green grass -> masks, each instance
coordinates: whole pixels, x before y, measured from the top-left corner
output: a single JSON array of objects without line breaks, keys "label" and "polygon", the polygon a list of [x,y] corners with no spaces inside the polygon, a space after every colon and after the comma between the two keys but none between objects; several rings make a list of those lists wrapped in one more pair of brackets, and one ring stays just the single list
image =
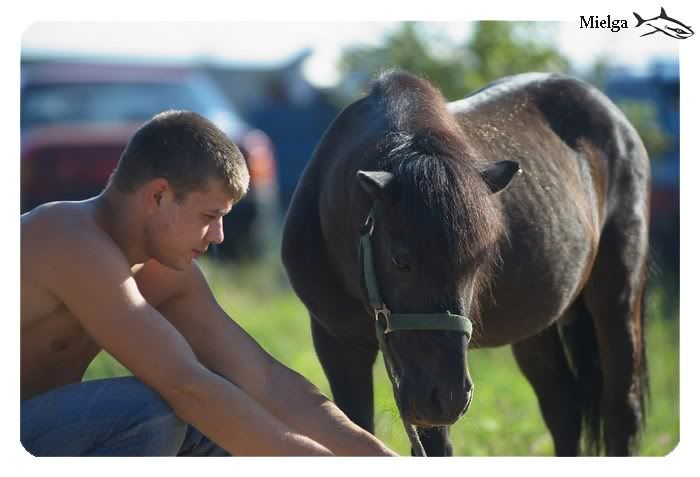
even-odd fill
[{"label": "green grass", "polygon": [[[469,456],[554,455],[551,438],[541,418],[534,393],[517,368],[509,348],[470,351],[469,359],[470,371],[475,384],[475,398],[469,411],[451,430],[455,455]],[[329,386],[313,348],[306,311],[289,287],[283,272],[275,259],[271,259],[253,265],[243,266],[220,266],[204,260],[202,264],[215,295],[224,309],[274,357],[306,377],[330,397]],[[651,403],[640,447],[640,454],[660,456],[668,454],[679,442],[679,351],[678,298],[665,296],[661,288],[654,288],[651,293],[647,348],[651,386]],[[378,359],[375,365],[375,424],[377,436],[402,455],[410,455],[409,443],[399,418],[383,363]],[[100,353],[86,372],[85,379],[125,375],[129,372],[105,353]],[[673,315],[669,320],[660,316],[669,313]]]}]

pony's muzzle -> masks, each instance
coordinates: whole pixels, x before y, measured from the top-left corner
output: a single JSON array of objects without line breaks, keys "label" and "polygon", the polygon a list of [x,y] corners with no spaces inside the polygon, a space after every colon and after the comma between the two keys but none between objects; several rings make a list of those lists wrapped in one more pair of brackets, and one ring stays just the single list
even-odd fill
[{"label": "pony's muzzle", "polygon": [[423,427],[450,425],[455,423],[467,410],[472,400],[473,388],[471,381],[467,379],[462,386],[445,386],[438,384],[418,389],[409,382],[404,381],[404,385],[399,387],[399,409],[402,418],[412,424]]}]

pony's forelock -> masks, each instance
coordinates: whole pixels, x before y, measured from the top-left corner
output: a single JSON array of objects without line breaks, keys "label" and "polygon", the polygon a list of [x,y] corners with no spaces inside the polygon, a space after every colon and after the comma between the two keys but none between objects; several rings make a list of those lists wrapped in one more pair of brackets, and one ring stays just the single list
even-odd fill
[{"label": "pony's forelock", "polygon": [[472,314],[478,314],[477,298],[491,282],[494,269],[499,263],[497,242],[504,232],[503,218],[498,203],[494,200],[480,174],[483,165],[479,157],[472,153],[459,125],[447,109],[445,101],[440,92],[427,82],[400,71],[392,70],[381,76],[375,83],[369,97],[381,103],[391,127],[377,150],[378,168],[392,173],[399,186],[399,198],[395,205],[399,220],[412,232],[405,238],[419,259],[423,257],[422,269],[434,269],[438,273],[460,273],[466,266],[478,271]]}]

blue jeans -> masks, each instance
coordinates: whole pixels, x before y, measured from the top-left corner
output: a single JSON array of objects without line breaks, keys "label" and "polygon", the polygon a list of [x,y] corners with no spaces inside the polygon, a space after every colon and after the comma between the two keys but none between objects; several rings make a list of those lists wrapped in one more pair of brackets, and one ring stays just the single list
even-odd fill
[{"label": "blue jeans", "polygon": [[123,377],[82,382],[67,385],[21,402],[21,442],[25,449],[34,456],[226,456],[231,455],[215,444],[190,425],[178,418],[169,406],[156,392],[134,377]]}]

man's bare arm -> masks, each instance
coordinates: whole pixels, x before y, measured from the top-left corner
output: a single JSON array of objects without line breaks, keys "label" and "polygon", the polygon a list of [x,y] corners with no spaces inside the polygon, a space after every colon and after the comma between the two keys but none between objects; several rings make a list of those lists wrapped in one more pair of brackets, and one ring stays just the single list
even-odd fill
[{"label": "man's bare arm", "polygon": [[185,289],[181,294],[159,307],[167,318],[177,327],[190,343],[202,363],[212,370],[236,383],[267,410],[290,427],[322,444],[338,455],[396,455],[370,433],[355,424],[314,386],[304,378],[275,360],[258,345],[252,338],[223,311],[217,303],[198,267],[194,266],[189,272]]},{"label": "man's bare arm", "polygon": [[178,416],[193,425],[223,448],[236,455],[331,455],[330,450],[300,434],[278,419],[238,387],[200,364],[188,343],[172,325],[143,298],[121,252],[108,238],[97,233],[92,236],[64,231],[60,233],[48,244],[46,286],[69,308],[96,343],[110,353],[136,376],[160,394],[170,405]]}]

